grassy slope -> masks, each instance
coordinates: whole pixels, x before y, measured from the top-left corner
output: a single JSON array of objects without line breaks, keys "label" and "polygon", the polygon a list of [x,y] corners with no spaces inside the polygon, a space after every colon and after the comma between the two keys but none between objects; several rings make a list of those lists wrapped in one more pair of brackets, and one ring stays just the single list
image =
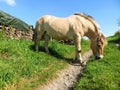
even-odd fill
[{"label": "grassy slope", "polygon": [[[33,42],[32,41],[18,40],[13,40],[5,37],[1,31],[0,33],[0,87],[1,89],[16,90],[27,90],[31,89],[32,90],[36,88],[37,86],[41,85],[55,77],[55,73],[59,70],[65,68],[70,60],[74,59],[75,53],[75,47],[72,45],[67,45],[59,44],[59,43],[55,41],[51,41],[49,44],[49,46],[52,56],[48,55],[44,52],[43,46],[43,42],[42,41],[40,47],[42,51],[38,53],[34,52],[32,49]],[[88,44],[89,46],[88,41],[82,41],[82,46],[83,50],[81,51],[85,51],[89,49]]]},{"label": "grassy slope", "polygon": [[80,80],[77,85],[76,84],[75,90],[120,90],[120,52],[117,48],[115,44],[115,42],[119,42],[120,38],[119,36],[114,36],[116,37],[109,37],[109,39],[108,37],[109,43],[105,49],[105,57],[103,59],[99,61],[95,61],[94,58],[91,58],[91,60],[87,65],[86,69],[83,74]]}]

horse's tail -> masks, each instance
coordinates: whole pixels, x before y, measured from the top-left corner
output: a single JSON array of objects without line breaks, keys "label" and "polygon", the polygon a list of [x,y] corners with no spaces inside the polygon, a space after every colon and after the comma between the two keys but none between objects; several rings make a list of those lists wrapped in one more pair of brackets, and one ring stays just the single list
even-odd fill
[{"label": "horse's tail", "polygon": [[43,18],[40,18],[36,23],[34,33],[34,40],[35,46],[35,50],[38,51],[39,42],[42,36],[44,31],[42,30],[44,30],[43,27],[44,27],[43,22]]},{"label": "horse's tail", "polygon": [[[42,32],[43,28],[42,27],[43,22],[43,18],[41,18],[36,22],[35,31],[34,29],[35,39],[40,38],[41,38],[43,30]],[[40,36],[40,37],[39,38],[39,36]]]},{"label": "horse's tail", "polygon": [[38,38],[37,37],[38,25],[39,27],[38,22],[37,20],[35,27],[34,34],[34,39]]}]

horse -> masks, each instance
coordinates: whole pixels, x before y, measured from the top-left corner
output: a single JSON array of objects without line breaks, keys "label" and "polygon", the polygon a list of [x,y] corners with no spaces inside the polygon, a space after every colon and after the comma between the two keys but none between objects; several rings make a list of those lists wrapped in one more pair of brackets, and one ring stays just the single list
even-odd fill
[{"label": "horse", "polygon": [[75,57],[76,61],[77,61],[81,64],[85,62],[82,60],[81,51],[81,39],[83,36],[87,36],[90,39],[91,43],[90,47],[91,47],[93,54],[95,57],[95,59],[99,59],[103,58],[104,50],[104,46],[107,45],[107,41],[106,38],[100,30],[100,28],[99,26],[93,18],[93,17],[90,16],[86,14],[80,13],[74,13],[74,14],[65,18],[60,18],[55,16],[49,15],[42,16],[41,18],[37,20],[34,32],[34,42],[35,50],[38,51],[39,43],[41,39],[43,36],[44,34],[45,45],[45,49],[46,53],[50,53],[48,48],[48,44],[51,37],[57,40],[73,40],[75,45],[76,56]]}]

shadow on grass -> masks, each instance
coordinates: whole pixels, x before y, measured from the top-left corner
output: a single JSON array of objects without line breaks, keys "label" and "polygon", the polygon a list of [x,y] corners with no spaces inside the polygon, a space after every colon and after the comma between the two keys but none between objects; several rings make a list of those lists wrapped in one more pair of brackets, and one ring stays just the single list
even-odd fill
[{"label": "shadow on grass", "polygon": [[[65,61],[71,64],[73,61],[73,59],[67,58],[62,55],[59,53],[54,49],[49,47],[50,55],[57,58],[58,59],[64,60]],[[44,46],[39,46],[39,51],[37,52],[42,52],[46,53],[45,48]],[[29,49],[35,52],[35,50],[34,45],[32,45],[28,48],[31,48]]]}]

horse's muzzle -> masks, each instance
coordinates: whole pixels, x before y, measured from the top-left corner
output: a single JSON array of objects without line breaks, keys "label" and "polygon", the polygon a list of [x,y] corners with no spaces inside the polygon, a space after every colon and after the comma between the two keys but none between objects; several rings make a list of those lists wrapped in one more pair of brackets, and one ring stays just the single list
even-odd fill
[{"label": "horse's muzzle", "polygon": [[97,60],[104,58],[103,57],[103,55],[96,55],[95,58]]}]

